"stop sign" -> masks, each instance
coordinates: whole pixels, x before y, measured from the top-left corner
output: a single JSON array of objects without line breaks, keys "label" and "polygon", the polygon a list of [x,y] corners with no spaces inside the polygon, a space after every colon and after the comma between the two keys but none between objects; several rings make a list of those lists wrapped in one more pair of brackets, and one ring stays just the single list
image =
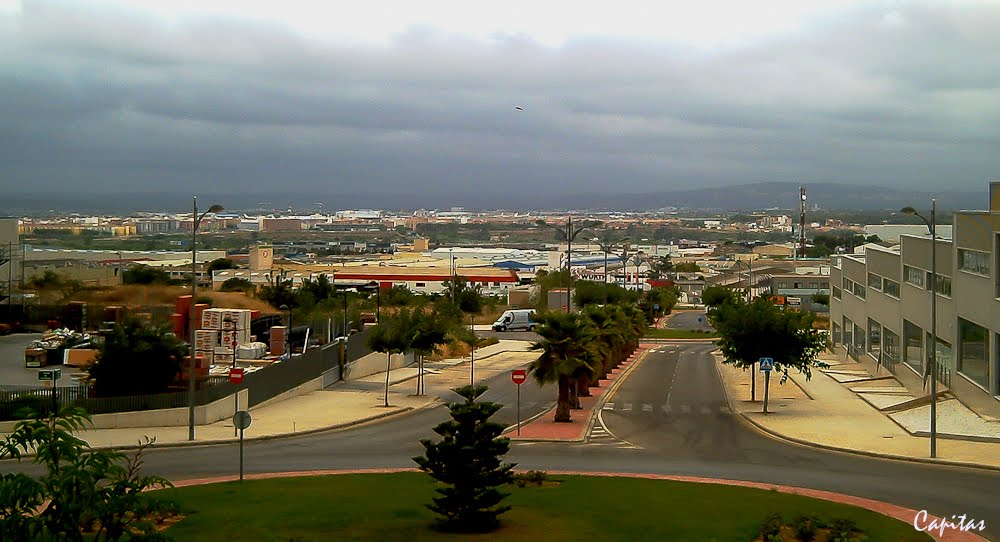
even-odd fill
[{"label": "stop sign", "polygon": [[522,369],[516,369],[511,372],[511,378],[514,384],[521,385],[526,379],[526,370]]},{"label": "stop sign", "polygon": [[239,384],[243,382],[244,376],[244,368],[231,368],[229,372],[229,379],[231,383],[235,384]]}]

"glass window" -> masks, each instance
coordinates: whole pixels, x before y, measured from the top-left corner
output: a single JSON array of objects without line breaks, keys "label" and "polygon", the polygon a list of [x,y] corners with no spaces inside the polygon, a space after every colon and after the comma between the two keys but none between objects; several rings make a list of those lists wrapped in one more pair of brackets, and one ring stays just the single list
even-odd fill
[{"label": "glass window", "polygon": [[852,347],[853,343],[853,337],[852,333],[853,327],[853,322],[849,319],[843,316],[842,321],[843,337],[842,337],[844,346],[850,351]]},{"label": "glass window", "polygon": [[894,297],[898,299],[900,294],[899,291],[900,286],[899,282],[893,281],[889,279],[883,278],[883,291],[888,295]]},{"label": "glass window", "polygon": [[839,345],[837,344],[842,344],[841,335],[841,328],[839,324],[833,321],[832,326],[832,339],[834,346]]},{"label": "glass window", "polygon": [[854,283],[854,294],[859,297],[863,299],[866,297],[866,291],[864,286],[859,283]]},{"label": "glass window", "polygon": [[852,286],[853,282],[849,279],[845,277],[842,280],[842,285],[844,290],[848,291],[852,291]]},{"label": "glass window", "polygon": [[975,382],[985,387],[989,387],[989,371],[988,338],[987,330],[983,327],[959,317],[959,350],[958,371]]},{"label": "glass window", "polygon": [[926,273],[922,270],[911,266],[904,266],[904,273],[903,278],[905,282],[920,287],[924,287],[925,283],[924,277]]},{"label": "glass window", "polygon": [[841,299],[841,289],[838,287],[834,286],[832,289],[832,294],[833,298],[837,299]]},{"label": "glass window", "polygon": [[903,362],[910,366],[922,374],[923,372],[923,332],[921,328],[912,323],[907,320],[903,320]]},{"label": "glass window", "polygon": [[[953,364],[952,357],[952,349],[951,344],[944,341],[938,338],[936,342],[935,353],[935,366],[937,370],[938,380],[946,384],[950,384]],[[926,344],[930,345],[931,341],[930,332],[926,335]]]},{"label": "glass window", "polygon": [[879,358],[879,354],[881,343],[882,326],[876,321],[869,318],[868,321],[868,351],[876,360]]},{"label": "glass window", "polygon": [[936,293],[949,297],[951,297],[952,293],[952,281],[951,277],[939,274],[937,277],[937,286]]},{"label": "glass window", "polygon": [[777,286],[781,289],[787,289],[788,287],[788,283],[786,282],[779,282]]},{"label": "glass window", "polygon": [[810,282],[809,284],[809,288],[814,289],[818,289],[818,283],[816,282]]},{"label": "glass window", "polygon": [[865,350],[866,342],[866,334],[864,329],[855,323],[854,328],[854,334],[855,346],[854,350],[855,356],[862,354]]},{"label": "glass window", "polygon": [[882,291],[882,277],[876,274],[872,273],[868,273],[868,287],[877,290]]},{"label": "glass window", "polygon": [[894,371],[894,366],[899,360],[899,349],[900,345],[899,336],[887,328],[882,328],[882,347],[881,351],[882,357],[882,364],[890,369],[890,371]]},{"label": "glass window", "polygon": [[990,272],[989,263],[989,253],[987,252],[964,249],[958,249],[958,266],[960,270],[982,275],[989,276]]}]

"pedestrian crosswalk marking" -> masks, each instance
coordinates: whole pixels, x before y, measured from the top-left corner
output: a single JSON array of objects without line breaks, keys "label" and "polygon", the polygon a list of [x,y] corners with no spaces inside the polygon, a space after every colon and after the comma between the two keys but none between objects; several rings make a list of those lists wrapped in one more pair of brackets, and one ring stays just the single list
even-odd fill
[{"label": "pedestrian crosswalk marking", "polygon": [[710,408],[706,406],[703,406],[701,409],[701,414],[706,415],[711,414],[712,412]]},{"label": "pedestrian crosswalk marking", "polygon": [[680,406],[680,409],[682,413],[689,413],[691,409],[690,409],[689,405],[685,404]]},{"label": "pedestrian crosswalk marking", "polygon": [[615,408],[615,403],[611,402],[610,403],[606,403],[603,407],[603,410],[612,410],[612,412]]},{"label": "pedestrian crosswalk marking", "polygon": [[622,410],[625,411],[631,411],[632,409],[632,403],[625,403]]},{"label": "pedestrian crosswalk marking", "polygon": [[653,407],[651,404],[645,403],[642,408],[643,412],[652,412],[653,408]]},{"label": "pedestrian crosswalk marking", "polygon": [[726,406],[719,406],[719,412],[721,413],[725,413],[729,412],[729,408]]},{"label": "pedestrian crosswalk marking", "polygon": [[664,413],[668,414],[672,412],[672,406],[668,404],[666,404],[662,406],[662,409]]}]

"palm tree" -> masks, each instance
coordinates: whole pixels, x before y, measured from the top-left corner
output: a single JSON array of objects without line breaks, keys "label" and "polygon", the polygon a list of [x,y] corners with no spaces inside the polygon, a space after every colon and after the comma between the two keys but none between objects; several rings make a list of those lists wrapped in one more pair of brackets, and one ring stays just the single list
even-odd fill
[{"label": "palm tree", "polygon": [[624,357],[627,340],[627,330],[624,329],[616,315],[620,310],[616,307],[607,307],[597,308],[589,308],[583,313],[591,321],[597,336],[597,341],[596,345],[601,357],[597,372],[597,379],[605,378],[608,373],[617,362]]},{"label": "palm tree", "polygon": [[596,336],[595,332],[589,321],[579,314],[550,311],[538,317],[539,325],[536,331],[543,339],[533,345],[534,349],[542,350],[541,356],[531,364],[531,371],[539,385],[555,382],[558,386],[558,398],[554,422],[571,422],[570,410],[575,407],[577,402],[575,381],[580,378],[593,376],[594,351],[593,346]]}]

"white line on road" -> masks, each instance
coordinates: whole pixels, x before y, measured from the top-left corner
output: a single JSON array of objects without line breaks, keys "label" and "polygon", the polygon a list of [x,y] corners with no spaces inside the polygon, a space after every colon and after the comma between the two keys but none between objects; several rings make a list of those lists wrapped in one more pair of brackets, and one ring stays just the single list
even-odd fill
[{"label": "white line on road", "polygon": [[712,413],[711,409],[708,407],[704,407],[704,405],[701,409],[701,414],[706,415],[708,415]]},{"label": "white line on road", "polygon": [[623,406],[623,411],[631,411],[632,409],[632,403],[625,403]]},{"label": "white line on road", "polygon": [[643,404],[642,409],[643,412],[652,412],[653,408],[654,407],[650,404],[646,403],[647,404]]},{"label": "white line on road", "polygon": [[680,409],[682,413],[690,413],[691,410],[689,405],[685,404],[684,404],[680,406]]},{"label": "white line on road", "polygon": [[672,411],[672,406],[668,404],[664,404],[663,406],[662,404],[662,411],[667,414],[671,413]]}]

